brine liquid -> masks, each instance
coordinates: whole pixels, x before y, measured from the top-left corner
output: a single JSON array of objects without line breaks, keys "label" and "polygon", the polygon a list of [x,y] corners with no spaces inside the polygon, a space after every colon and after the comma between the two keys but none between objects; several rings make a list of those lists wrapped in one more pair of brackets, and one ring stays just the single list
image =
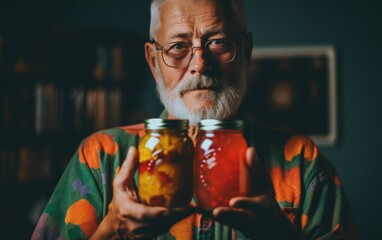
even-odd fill
[{"label": "brine liquid", "polygon": [[247,146],[246,142],[242,135],[241,131],[235,130],[216,130],[212,131],[201,132],[203,133],[196,146],[195,153],[195,194],[198,206],[203,210],[208,211],[217,206],[227,206],[230,199],[239,196],[245,196],[247,192],[247,172],[245,168],[245,157]]}]

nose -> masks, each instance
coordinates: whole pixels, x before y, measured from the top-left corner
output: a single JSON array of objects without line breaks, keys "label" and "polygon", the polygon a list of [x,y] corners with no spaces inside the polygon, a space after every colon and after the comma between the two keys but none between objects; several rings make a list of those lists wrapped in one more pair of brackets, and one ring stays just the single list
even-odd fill
[{"label": "nose", "polygon": [[192,58],[190,63],[189,66],[191,74],[202,74],[209,70],[210,68],[207,61],[206,60],[204,52],[203,47],[194,47],[193,50]]}]

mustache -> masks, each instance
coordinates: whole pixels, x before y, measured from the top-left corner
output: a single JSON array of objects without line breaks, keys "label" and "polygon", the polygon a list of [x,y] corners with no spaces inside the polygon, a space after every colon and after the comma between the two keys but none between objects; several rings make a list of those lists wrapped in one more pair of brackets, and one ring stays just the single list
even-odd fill
[{"label": "mustache", "polygon": [[220,91],[223,87],[223,81],[216,77],[212,77],[204,75],[200,75],[181,80],[175,88],[175,92],[181,95],[189,91],[196,90],[205,89],[209,89],[213,91]]}]

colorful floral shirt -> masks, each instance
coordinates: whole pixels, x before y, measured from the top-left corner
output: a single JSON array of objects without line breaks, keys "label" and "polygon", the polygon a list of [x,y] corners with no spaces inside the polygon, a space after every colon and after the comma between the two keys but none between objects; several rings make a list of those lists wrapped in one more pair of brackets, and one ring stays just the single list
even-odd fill
[{"label": "colorful floral shirt", "polygon": [[[313,141],[302,135],[247,125],[245,132],[246,138],[249,145],[255,146],[258,157],[269,174],[273,183],[277,202],[297,231],[301,232],[305,239],[358,239],[345,196],[339,178],[331,164],[322,156]],[[124,159],[130,146],[137,146],[144,133],[144,124],[116,128],[98,132],[85,139],[80,145],[69,164],[51,197],[33,233],[32,239],[86,239],[90,237],[108,211],[108,206],[112,198],[112,182]],[[221,224],[199,214],[194,214],[182,220],[171,227],[167,232],[156,239],[248,239],[237,230]]]}]

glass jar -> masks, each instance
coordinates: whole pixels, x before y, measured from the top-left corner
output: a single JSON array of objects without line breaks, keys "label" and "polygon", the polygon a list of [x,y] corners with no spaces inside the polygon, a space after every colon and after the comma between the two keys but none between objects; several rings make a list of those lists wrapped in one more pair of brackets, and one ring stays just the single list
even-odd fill
[{"label": "glass jar", "polygon": [[193,195],[193,165],[194,149],[192,141],[188,136],[188,120],[166,120],[155,118],[155,119],[146,119],[145,124],[146,133],[139,143],[139,165],[138,192],[140,199],[144,204],[154,206],[180,207],[189,205]]},{"label": "glass jar", "polygon": [[209,211],[218,206],[228,206],[229,199],[239,196],[245,196],[247,193],[247,171],[245,167],[245,163],[247,144],[242,134],[243,122],[239,120],[233,121],[223,121],[207,119],[201,121],[199,125],[200,129],[200,136],[196,144],[195,153],[195,195],[198,207],[203,211]]}]

